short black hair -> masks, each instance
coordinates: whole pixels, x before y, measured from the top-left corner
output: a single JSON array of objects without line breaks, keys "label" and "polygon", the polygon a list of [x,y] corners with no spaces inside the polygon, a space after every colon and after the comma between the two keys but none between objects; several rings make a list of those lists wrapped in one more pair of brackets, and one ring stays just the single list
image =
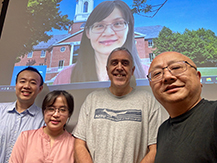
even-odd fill
[{"label": "short black hair", "polygon": [[44,82],[43,79],[43,78],[37,69],[33,67],[29,66],[23,69],[17,74],[16,78],[16,82],[17,84],[18,77],[20,73],[27,70],[28,71],[32,71],[37,73],[37,75],[38,73],[41,79],[40,87],[41,86],[42,86]]}]

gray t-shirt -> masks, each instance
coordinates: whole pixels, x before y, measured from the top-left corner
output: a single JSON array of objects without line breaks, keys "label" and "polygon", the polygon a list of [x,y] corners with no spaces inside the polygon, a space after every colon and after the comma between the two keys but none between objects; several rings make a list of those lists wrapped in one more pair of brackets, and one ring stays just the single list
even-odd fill
[{"label": "gray t-shirt", "polygon": [[89,94],[86,99],[81,108],[79,116],[78,123],[73,132],[73,135],[77,138],[86,141],[88,149],[90,153],[94,163],[136,163],[141,161],[146,154],[148,145],[155,144],[157,135],[158,128],[162,122],[161,111],[160,107],[155,98],[144,90],[133,89],[129,94],[120,97],[112,94],[107,87],[95,91]]}]

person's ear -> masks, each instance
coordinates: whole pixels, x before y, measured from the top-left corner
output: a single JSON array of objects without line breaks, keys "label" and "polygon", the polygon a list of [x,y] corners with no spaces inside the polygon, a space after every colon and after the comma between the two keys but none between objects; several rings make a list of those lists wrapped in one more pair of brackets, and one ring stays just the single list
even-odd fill
[{"label": "person's ear", "polygon": [[133,66],[132,71],[132,75],[133,75],[135,70],[135,66]]},{"label": "person's ear", "polygon": [[42,91],[43,87],[43,85],[39,87],[39,93]]},{"label": "person's ear", "polygon": [[[201,75],[200,71],[197,71],[197,75],[199,80],[201,80]],[[201,87],[203,87],[202,83],[200,83],[201,85]]]},{"label": "person's ear", "polygon": [[69,120],[70,118],[72,114],[72,113],[68,115]]},{"label": "person's ear", "polygon": [[197,75],[200,81],[201,78],[201,75],[200,71],[197,71]]}]

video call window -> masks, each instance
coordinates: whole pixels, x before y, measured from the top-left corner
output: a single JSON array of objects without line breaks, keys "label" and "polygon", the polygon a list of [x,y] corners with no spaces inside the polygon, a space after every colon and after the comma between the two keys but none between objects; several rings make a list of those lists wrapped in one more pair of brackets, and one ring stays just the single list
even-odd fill
[{"label": "video call window", "polygon": [[[134,58],[136,68],[134,74],[135,78],[143,81],[143,85],[148,85],[147,74],[149,67],[156,54],[157,56],[159,51],[168,51],[169,48],[165,49],[160,49],[164,45],[159,44],[168,41],[167,47],[172,46],[172,44],[165,38],[161,38],[159,32],[165,32],[161,36],[180,34],[180,38],[183,34],[185,28],[190,32],[194,32],[188,23],[181,23],[185,25],[183,31],[175,29],[178,27],[177,22],[165,20],[165,13],[169,19],[181,22],[182,20],[175,18],[181,14],[186,19],[187,17],[192,18],[194,13],[200,14],[198,9],[204,8],[201,2],[198,7],[194,6],[188,6],[188,7],[197,11],[192,13],[190,15],[182,11],[175,9],[168,7],[172,4],[169,1],[162,7],[155,17],[151,18],[147,18],[141,17],[137,14],[132,14],[132,7],[133,1],[116,1],[122,6],[115,11],[110,9],[112,5],[103,5],[107,1],[102,0],[96,1],[98,0],[77,0],[69,3],[67,0],[62,0],[60,3],[59,10],[63,15],[67,15],[70,21],[74,21],[66,29],[62,30],[53,29],[47,33],[53,36],[47,41],[40,41],[38,45],[33,46],[30,53],[26,52],[24,57],[17,56],[21,59],[15,63],[15,66],[24,66],[30,59],[35,61],[34,65],[39,65],[42,63],[47,66],[47,72],[50,75],[46,75],[45,82],[49,85],[59,85],[69,83],[79,83],[92,81],[97,84],[102,81],[108,81],[108,77],[104,77],[105,71],[105,65],[100,64],[99,57],[103,60],[102,63],[107,63],[103,59],[107,59],[104,57],[100,57],[100,55],[109,55],[112,49],[117,47],[124,46],[131,52]],[[202,77],[205,78],[212,76],[216,76],[216,64],[201,66],[200,65],[203,61],[198,61],[198,68],[202,73]],[[106,32],[102,31],[100,35],[93,31],[93,26],[100,22],[103,23]],[[126,23],[124,28],[118,29],[114,26],[114,22],[120,23],[119,18],[117,22],[117,16]],[[194,29],[195,31],[199,28],[204,28],[206,33],[211,34],[208,30],[211,26],[208,23],[200,23],[199,27]],[[203,60],[213,60],[213,62],[217,62],[215,55],[213,53],[210,58],[204,57]],[[65,81],[61,80],[61,75],[65,72],[70,73]],[[113,32],[113,38],[109,38],[109,36],[103,37],[101,36],[108,35],[108,31]],[[189,44],[195,45],[194,40],[189,40]],[[169,16],[167,11],[176,12],[176,14],[170,14]],[[213,6],[211,2],[206,3],[211,7]],[[43,62],[42,58],[46,58],[48,60]],[[207,47],[215,47],[211,45],[207,44]],[[181,4],[180,0],[174,3]],[[39,54],[40,58],[32,53]],[[196,58],[201,58],[199,53]],[[210,17],[209,22],[213,23],[213,22]],[[162,19],[166,23],[160,23]],[[101,41],[97,42],[98,36]],[[64,54],[60,59],[60,54]],[[155,5],[154,1],[150,4]],[[113,41],[117,39],[118,37],[119,41]],[[159,16],[160,20],[156,20]],[[173,41],[174,45],[177,41]],[[59,74],[61,70],[63,73]],[[30,5],[31,1],[28,2]]]}]

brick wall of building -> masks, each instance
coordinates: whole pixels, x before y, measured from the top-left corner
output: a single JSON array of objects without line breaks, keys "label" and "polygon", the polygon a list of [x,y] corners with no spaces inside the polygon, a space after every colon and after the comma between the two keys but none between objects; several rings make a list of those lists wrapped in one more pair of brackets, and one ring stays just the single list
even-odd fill
[{"label": "brick wall of building", "polygon": [[32,57],[28,58],[27,55],[28,57],[27,53],[24,57],[20,57],[21,59],[21,61],[16,63],[15,62],[15,66],[23,66],[27,65],[28,61],[35,60],[35,64],[33,65],[38,65],[42,64],[45,65],[49,65],[50,61],[49,62],[50,55],[50,51],[46,51],[46,53],[44,57],[41,57],[41,50],[35,50],[37,51],[33,51]]},{"label": "brick wall of building", "polygon": [[[57,46],[53,47],[52,60],[51,67],[58,67],[60,59],[61,60],[65,61],[64,62],[64,66],[68,66],[69,65],[70,57],[71,46],[69,45],[65,45],[61,46]],[[61,52],[61,48],[62,48],[65,47],[65,51],[63,52]]]},{"label": "brick wall of building", "polygon": [[144,38],[137,38],[135,39],[136,41],[136,46],[138,53],[138,54],[141,59],[146,58],[148,57],[146,53],[145,45]]}]

